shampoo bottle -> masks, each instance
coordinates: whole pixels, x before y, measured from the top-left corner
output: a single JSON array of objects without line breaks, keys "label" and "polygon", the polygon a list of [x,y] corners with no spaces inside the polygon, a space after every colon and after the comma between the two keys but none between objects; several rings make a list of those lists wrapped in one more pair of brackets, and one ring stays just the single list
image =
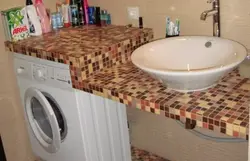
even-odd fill
[{"label": "shampoo bottle", "polygon": [[85,24],[89,24],[88,13],[88,8],[89,4],[88,6],[88,0],[83,0],[84,16],[85,16]]},{"label": "shampoo bottle", "polygon": [[64,27],[70,27],[70,23],[69,10],[69,4],[65,3],[66,4],[62,4],[62,13],[64,25]]},{"label": "shampoo bottle", "polygon": [[27,0],[26,3],[26,9],[29,25],[29,27],[30,35],[34,36],[38,36],[42,34],[42,31],[41,24],[38,17],[36,10],[33,4],[32,0]]},{"label": "shampoo bottle", "polygon": [[49,18],[47,14],[46,9],[42,1],[43,0],[35,0],[35,5],[38,15],[39,16],[42,28],[42,32],[45,33],[51,32],[51,27]]}]

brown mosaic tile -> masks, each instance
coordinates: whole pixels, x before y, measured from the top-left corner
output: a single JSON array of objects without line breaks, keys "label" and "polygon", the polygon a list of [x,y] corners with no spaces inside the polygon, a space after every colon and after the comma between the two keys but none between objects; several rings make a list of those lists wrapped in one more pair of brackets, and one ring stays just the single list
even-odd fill
[{"label": "brown mosaic tile", "polygon": [[132,157],[132,161],[170,161],[168,160],[158,156],[146,151],[136,148],[137,147],[132,147],[131,149]]},{"label": "brown mosaic tile", "polygon": [[[241,78],[236,70],[232,72],[225,77],[213,88],[200,92],[196,92],[182,93],[168,89],[159,82],[137,68],[130,62],[129,63],[113,67],[114,68],[105,69],[95,74],[91,77],[83,81],[84,87],[82,90],[91,89],[94,94],[109,98],[116,101],[119,101],[129,106],[160,115],[163,115],[161,113],[167,117],[178,120],[183,120],[186,122],[195,122],[198,127],[206,128],[215,131],[227,134],[228,135],[246,139],[248,132],[248,122],[249,118],[248,109],[250,90],[250,79]],[[103,89],[103,93],[92,89],[96,87]],[[124,96],[118,99],[118,98],[114,93]],[[242,100],[241,105],[236,106],[239,100]],[[239,112],[240,108],[243,111]]]},{"label": "brown mosaic tile", "polygon": [[153,39],[153,33],[152,29],[143,28],[145,29],[132,28],[134,27],[128,28],[124,26],[116,26],[112,25],[105,27],[98,27],[94,25],[92,26],[85,26],[77,28],[68,28],[62,29],[57,32],[48,33],[42,36],[32,37],[15,43],[11,42],[5,42],[6,49],[10,51],[19,53],[39,58],[70,65],[71,74],[73,86],[76,88],[83,88],[82,81],[92,75],[94,72],[117,65],[130,61],[130,56],[133,50]]}]

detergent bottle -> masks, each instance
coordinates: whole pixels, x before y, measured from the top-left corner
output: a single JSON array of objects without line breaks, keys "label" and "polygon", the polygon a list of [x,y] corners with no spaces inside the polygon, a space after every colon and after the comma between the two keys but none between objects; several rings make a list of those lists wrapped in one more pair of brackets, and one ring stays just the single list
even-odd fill
[{"label": "detergent bottle", "polygon": [[40,21],[39,20],[39,16],[38,18],[37,12],[33,4],[32,0],[27,0],[26,3],[26,8],[27,16],[29,24],[29,29],[30,35],[34,36],[38,36],[42,34],[42,30]]}]

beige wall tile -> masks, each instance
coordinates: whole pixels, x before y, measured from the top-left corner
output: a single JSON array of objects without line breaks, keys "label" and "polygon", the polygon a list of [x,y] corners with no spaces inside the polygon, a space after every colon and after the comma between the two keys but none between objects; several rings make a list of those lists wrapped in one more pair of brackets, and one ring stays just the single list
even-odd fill
[{"label": "beige wall tile", "polygon": [[17,102],[13,99],[0,99],[0,111],[1,115],[0,120],[0,131],[3,141],[4,147],[8,161],[34,161],[34,158],[29,145],[30,145],[29,140],[28,142],[27,132],[23,116],[23,112],[21,108],[19,107],[19,103]]},{"label": "beige wall tile", "polygon": [[0,98],[6,98],[13,97],[18,91],[18,89],[15,76],[14,74],[13,63],[12,55],[6,53],[6,57],[5,55],[6,61],[1,63],[0,64],[0,77],[1,75],[0,84]]},{"label": "beige wall tile", "polygon": [[90,0],[89,3],[89,5],[94,6],[98,6],[100,4],[100,0]]},{"label": "beige wall tile", "polygon": [[[115,24],[120,24],[122,25],[130,23],[138,25],[138,22],[132,22],[128,20],[127,13],[127,6],[136,6],[140,7],[140,14],[144,17],[144,21],[145,27],[149,27],[154,29],[155,34],[155,38],[160,38],[165,36],[165,19],[167,15],[174,19],[179,18],[181,22],[181,35],[208,35],[212,36],[212,17],[210,17],[205,21],[200,21],[200,14],[204,11],[212,8],[211,4],[207,4],[207,0],[99,0],[99,5],[103,8],[108,9],[112,16],[112,22]],[[221,0],[221,26],[222,36],[226,38],[232,39],[238,41],[243,44],[248,48],[250,48],[250,0]]]},{"label": "beige wall tile", "polygon": [[250,49],[250,1],[248,0],[243,0],[239,1],[233,0],[223,0],[221,6],[221,10],[222,32],[222,36],[231,39],[238,41],[243,44],[249,49]]}]

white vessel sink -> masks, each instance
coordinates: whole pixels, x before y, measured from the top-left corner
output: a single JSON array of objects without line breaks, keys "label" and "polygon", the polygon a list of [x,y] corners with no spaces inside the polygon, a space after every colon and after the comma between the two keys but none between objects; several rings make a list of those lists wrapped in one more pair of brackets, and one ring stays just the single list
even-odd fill
[{"label": "white vessel sink", "polygon": [[135,50],[132,54],[132,63],[161,82],[169,88],[184,92],[197,91],[206,89],[215,85],[219,79],[236,67],[244,60],[247,55],[247,51],[244,46],[234,41],[215,37],[195,36],[185,36],[181,37],[177,37],[159,40],[149,43]]}]

